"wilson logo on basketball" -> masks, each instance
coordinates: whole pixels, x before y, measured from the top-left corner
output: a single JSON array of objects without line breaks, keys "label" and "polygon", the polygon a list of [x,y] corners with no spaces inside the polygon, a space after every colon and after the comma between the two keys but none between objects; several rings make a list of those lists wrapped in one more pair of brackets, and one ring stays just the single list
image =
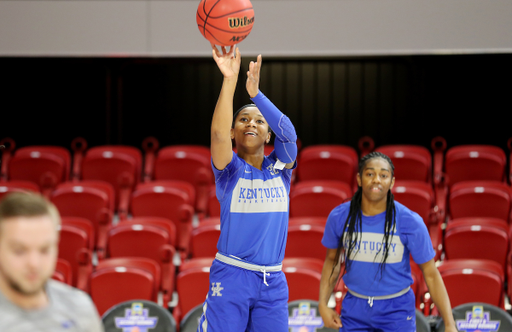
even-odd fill
[{"label": "wilson logo on basketball", "polygon": [[242,17],[244,18],[238,18],[240,17],[234,18],[228,18],[229,23],[229,27],[232,29],[241,28],[248,26],[254,23],[254,17],[249,18],[246,16]]}]

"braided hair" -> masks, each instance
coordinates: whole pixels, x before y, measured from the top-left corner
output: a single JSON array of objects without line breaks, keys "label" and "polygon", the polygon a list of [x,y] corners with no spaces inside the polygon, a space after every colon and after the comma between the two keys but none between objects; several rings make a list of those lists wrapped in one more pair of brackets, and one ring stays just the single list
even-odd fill
[{"label": "braided hair", "polygon": [[[351,200],[349,213],[345,222],[342,235],[339,242],[331,276],[338,262],[341,254],[345,249],[345,263],[343,275],[347,273],[350,269],[352,261],[348,258],[355,256],[359,250],[359,244],[362,238],[362,211],[361,207],[362,197],[362,187],[358,185],[358,188]],[[384,245],[377,251],[374,261],[376,260],[378,255],[383,251],[382,255],[383,257],[379,265],[380,272],[382,277],[389,251],[390,243],[392,241],[393,233],[396,223],[396,210],[394,202],[394,197],[390,189],[387,193],[386,211],[383,241]],[[394,165],[389,157],[379,152],[373,152],[361,158],[358,167],[358,172],[361,175],[368,161],[377,158],[381,158],[387,161],[390,165],[392,178],[394,175]]]}]

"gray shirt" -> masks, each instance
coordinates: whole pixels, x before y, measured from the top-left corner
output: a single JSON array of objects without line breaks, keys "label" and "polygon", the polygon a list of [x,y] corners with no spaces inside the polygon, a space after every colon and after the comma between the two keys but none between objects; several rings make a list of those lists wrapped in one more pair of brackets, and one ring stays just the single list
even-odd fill
[{"label": "gray shirt", "polygon": [[48,306],[42,309],[34,310],[25,310],[13,304],[0,292],[0,331],[5,332],[103,332],[104,330],[101,320],[93,303],[89,296],[85,293],[60,282],[51,279],[47,282],[46,291],[49,301]]}]

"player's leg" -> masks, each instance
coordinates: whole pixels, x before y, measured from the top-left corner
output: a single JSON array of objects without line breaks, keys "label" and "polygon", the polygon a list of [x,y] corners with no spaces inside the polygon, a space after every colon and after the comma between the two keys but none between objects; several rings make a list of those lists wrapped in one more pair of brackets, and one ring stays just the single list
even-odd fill
[{"label": "player's leg", "polygon": [[255,289],[254,280],[253,272],[214,260],[210,272],[210,282],[208,295],[203,307],[203,314],[201,317],[198,328],[198,332],[236,332],[245,331],[249,317],[249,309],[252,303],[254,297]]},{"label": "player's leg", "polygon": [[265,277],[268,286],[264,284],[263,273],[259,272],[254,272],[259,279],[260,287],[260,294],[256,301],[251,311],[247,329],[248,332],[288,332],[288,287],[284,273],[282,271],[278,272],[270,272]]},{"label": "player's leg", "polygon": [[378,332],[416,332],[416,325],[415,296],[411,288],[406,294],[392,299],[375,301],[373,307],[375,309],[372,321],[374,326]]}]

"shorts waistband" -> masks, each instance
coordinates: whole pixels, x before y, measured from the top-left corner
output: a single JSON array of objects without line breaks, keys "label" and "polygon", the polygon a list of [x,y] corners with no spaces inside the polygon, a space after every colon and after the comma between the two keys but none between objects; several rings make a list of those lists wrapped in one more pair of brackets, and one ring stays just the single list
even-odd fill
[{"label": "shorts waistband", "polygon": [[388,295],[380,296],[368,296],[360,294],[349,289],[348,288],[348,292],[352,294],[353,296],[364,299],[378,300],[382,300],[395,298],[405,294],[410,290],[410,286],[396,293]]},{"label": "shorts waistband", "polygon": [[282,264],[271,266],[256,265],[256,264],[249,263],[236,259],[226,256],[220,253],[217,253],[215,259],[227,264],[239,267],[244,269],[261,272],[263,271],[266,272],[277,272],[282,270]]}]

